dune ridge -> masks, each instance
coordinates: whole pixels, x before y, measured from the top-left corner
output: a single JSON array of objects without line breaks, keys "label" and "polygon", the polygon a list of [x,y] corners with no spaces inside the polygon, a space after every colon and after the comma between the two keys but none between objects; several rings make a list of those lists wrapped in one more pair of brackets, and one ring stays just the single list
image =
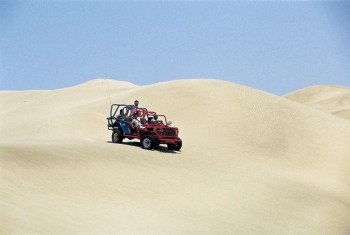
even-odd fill
[{"label": "dune ridge", "polygon": [[[350,189],[349,156],[350,122],[287,99],[248,87],[225,81],[205,79],[182,80],[165,82],[144,86],[139,86],[126,82],[98,79],[77,86],[61,89],[44,91],[0,92],[1,117],[0,156],[1,167],[0,176],[0,233],[55,233],[182,234],[343,234],[350,229]],[[180,131],[184,144],[181,152],[170,152],[163,148],[151,151],[142,150],[136,141],[127,141],[123,144],[112,144],[106,124],[110,103],[109,96],[112,103],[132,103],[134,99],[140,100],[140,105],[166,115]],[[303,101],[310,100],[305,93]]]},{"label": "dune ridge", "polygon": [[286,98],[296,102],[298,102],[319,110],[330,113],[337,116],[350,120],[350,87],[341,86],[319,85],[305,88],[285,95]]}]

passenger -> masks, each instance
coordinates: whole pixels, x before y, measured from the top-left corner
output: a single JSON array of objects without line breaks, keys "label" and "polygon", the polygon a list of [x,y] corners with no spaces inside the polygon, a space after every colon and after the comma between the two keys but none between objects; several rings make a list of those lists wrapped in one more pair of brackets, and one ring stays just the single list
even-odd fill
[{"label": "passenger", "polygon": [[115,116],[116,119],[120,119],[119,120],[115,120],[112,126],[115,127],[119,124],[117,123],[124,119],[124,114],[123,109],[120,109],[119,115]]},{"label": "passenger", "polygon": [[136,100],[134,102],[134,106],[137,110],[139,103],[139,102],[140,101]]},{"label": "passenger", "polygon": [[123,119],[124,117],[124,112],[122,108],[120,111],[120,114],[115,117],[118,119]]},{"label": "passenger", "polygon": [[139,112],[135,112],[134,115],[134,117],[132,123],[132,127],[136,129],[137,130],[142,130],[146,128],[142,125],[140,117],[140,113]]},{"label": "passenger", "polygon": [[127,117],[129,116],[129,109],[127,108],[125,108],[125,112],[124,116]]},{"label": "passenger", "polygon": [[135,110],[139,108],[138,104],[139,106],[139,102],[140,101],[136,100],[134,101],[134,105],[131,105],[131,108],[130,117],[132,117],[134,112],[135,112]]}]

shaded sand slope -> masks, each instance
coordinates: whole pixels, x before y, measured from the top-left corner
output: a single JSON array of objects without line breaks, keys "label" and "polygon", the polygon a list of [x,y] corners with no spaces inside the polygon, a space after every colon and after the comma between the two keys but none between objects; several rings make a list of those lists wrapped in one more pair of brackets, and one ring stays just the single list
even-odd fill
[{"label": "shaded sand slope", "polygon": [[99,79],[77,86],[59,90],[45,91],[1,92],[0,207],[0,233],[64,233],[171,234],[344,234],[350,227],[350,155],[350,122],[296,103],[261,91],[227,82],[214,80],[185,80],[160,83],[147,86],[138,86],[128,83],[109,80],[112,103],[130,103],[136,98],[140,100],[140,105],[167,115],[174,125],[179,127],[184,144],[181,152],[170,152],[163,148],[151,151],[142,150],[137,141],[128,141],[124,144],[113,144],[109,142],[111,133],[106,129],[106,120],[109,110],[108,80]]},{"label": "shaded sand slope", "polygon": [[309,106],[335,115],[350,120],[350,87],[319,85],[319,86],[308,87],[288,94],[284,96],[289,99]]}]

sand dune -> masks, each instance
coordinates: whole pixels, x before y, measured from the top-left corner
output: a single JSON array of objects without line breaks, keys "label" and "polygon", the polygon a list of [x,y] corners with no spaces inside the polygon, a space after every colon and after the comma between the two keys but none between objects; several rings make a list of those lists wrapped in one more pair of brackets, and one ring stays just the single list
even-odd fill
[{"label": "sand dune", "polygon": [[[202,79],[173,81],[144,86],[137,86],[126,82],[98,79],[80,85],[64,89],[43,91],[0,92],[1,117],[0,156],[0,234],[11,234],[36,233],[43,234],[270,234],[344,234],[350,230],[350,145],[350,122],[298,103],[251,88],[224,81]],[[123,144],[112,144],[106,123],[110,105],[108,87],[110,91],[112,103],[132,103],[134,99],[140,100],[140,105],[164,114],[178,127],[184,144],[181,152],[169,152],[163,147],[150,151],[141,149],[138,142],[130,141]],[[287,95],[287,98],[303,103],[321,100],[306,90],[302,96]],[[327,110],[333,113],[343,102],[335,102],[336,107],[331,108],[335,95],[329,96]]]},{"label": "sand dune", "polygon": [[315,86],[302,89],[286,95],[284,96],[289,99],[309,106],[313,108],[333,114],[337,116],[345,118],[350,120],[350,87],[319,85],[321,86]]}]

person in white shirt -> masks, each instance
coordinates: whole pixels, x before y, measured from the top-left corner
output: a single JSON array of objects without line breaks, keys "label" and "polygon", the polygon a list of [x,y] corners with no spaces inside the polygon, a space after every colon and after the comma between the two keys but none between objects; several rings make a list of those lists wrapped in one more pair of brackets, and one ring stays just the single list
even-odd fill
[{"label": "person in white shirt", "polygon": [[142,130],[146,128],[142,125],[140,118],[140,113],[136,112],[135,111],[134,116],[132,123],[132,127],[136,129],[137,130]]}]

